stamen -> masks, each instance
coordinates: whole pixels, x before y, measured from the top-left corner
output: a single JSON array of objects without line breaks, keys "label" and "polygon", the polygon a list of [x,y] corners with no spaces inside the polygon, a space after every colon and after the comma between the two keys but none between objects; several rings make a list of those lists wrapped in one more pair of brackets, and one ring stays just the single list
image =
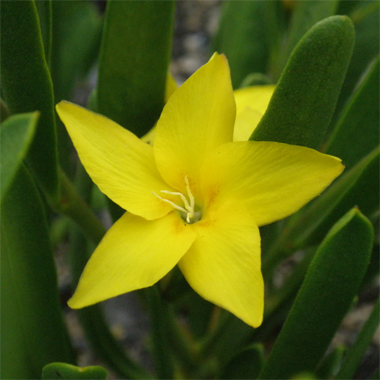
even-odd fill
[{"label": "stamen", "polygon": [[179,192],[172,192],[164,190],[159,191],[162,193],[170,194],[171,195],[176,195],[180,196],[185,205],[186,210],[187,210],[191,207],[190,206],[187,200],[183,194]]},{"label": "stamen", "polygon": [[163,198],[157,194],[153,191],[152,192],[153,194],[161,200],[168,203],[173,207],[178,210],[185,213],[187,212],[187,210],[177,205],[169,200]]},{"label": "stamen", "polygon": [[177,210],[182,212],[182,213],[186,214],[186,219],[187,223],[191,223],[191,220],[194,216],[196,214],[198,221],[198,213],[200,212],[195,213],[194,207],[195,207],[195,201],[194,197],[191,192],[189,182],[187,175],[186,174],[185,179],[186,187],[188,196],[190,201],[190,204],[184,195],[182,193],[178,192],[173,192],[165,190],[161,190],[160,192],[165,194],[174,195],[180,196],[180,197],[183,202],[185,207],[184,208],[177,205],[173,202],[167,199],[165,199],[160,196],[153,191],[152,192],[153,194],[161,200],[168,203]]},{"label": "stamen", "polygon": [[191,192],[189,182],[187,175],[185,177],[185,181],[188,195],[190,200],[190,207],[193,211],[194,209],[195,202],[194,197]]}]

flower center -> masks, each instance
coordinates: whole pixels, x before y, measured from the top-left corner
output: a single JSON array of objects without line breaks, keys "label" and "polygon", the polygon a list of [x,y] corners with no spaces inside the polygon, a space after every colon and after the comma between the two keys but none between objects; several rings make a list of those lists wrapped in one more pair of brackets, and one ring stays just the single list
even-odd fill
[{"label": "flower center", "polygon": [[173,192],[165,190],[161,190],[160,192],[166,194],[179,196],[184,204],[184,207],[179,206],[173,202],[169,200],[162,197],[153,191],[152,192],[154,195],[164,202],[169,203],[172,207],[181,212],[181,216],[188,224],[194,223],[200,220],[202,215],[200,210],[195,211],[195,204],[194,197],[191,192],[189,183],[187,175],[185,177],[185,181],[187,193],[189,200],[180,192]]}]

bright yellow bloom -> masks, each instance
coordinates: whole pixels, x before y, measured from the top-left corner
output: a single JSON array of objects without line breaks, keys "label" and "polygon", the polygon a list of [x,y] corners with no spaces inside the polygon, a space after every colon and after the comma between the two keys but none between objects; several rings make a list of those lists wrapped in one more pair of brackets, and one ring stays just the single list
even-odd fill
[{"label": "bright yellow bloom", "polygon": [[[275,88],[275,85],[263,85],[259,86],[253,86],[240,89],[234,91],[234,95],[236,106],[236,114],[233,137],[233,141],[247,141],[258,124],[265,112]],[[167,102],[171,96],[177,89],[177,85],[173,77],[169,74],[167,78],[165,100]],[[141,138],[143,141],[153,145],[156,132],[156,127],[153,127],[146,135]]]},{"label": "bright yellow bloom", "polygon": [[223,55],[215,54],[207,64],[202,67],[170,97],[157,124],[154,146],[144,143],[130,132],[105,117],[66,102],[58,103],[57,110],[71,137],[82,162],[92,179],[107,196],[128,211],[111,227],[91,257],[83,273],[76,291],[69,304],[73,308],[81,308],[127,292],[153,285],[164,276],[177,264],[192,288],[207,300],[228,310],[250,325],[256,327],[261,324],[263,315],[263,281],[260,266],[260,238],[258,226],[270,223],[290,215],[324,190],[343,170],[340,160],[307,148],[279,143],[246,141],[232,142],[236,110],[227,61]]}]

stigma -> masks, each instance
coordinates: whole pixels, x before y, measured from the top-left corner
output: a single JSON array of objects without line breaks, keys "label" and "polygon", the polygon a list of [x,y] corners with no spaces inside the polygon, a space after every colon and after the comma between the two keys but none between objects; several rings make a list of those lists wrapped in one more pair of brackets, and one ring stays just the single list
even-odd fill
[{"label": "stigma", "polygon": [[187,223],[191,224],[196,222],[201,219],[201,211],[195,211],[195,200],[190,188],[189,181],[187,175],[183,178],[185,179],[186,188],[188,199],[180,192],[173,192],[165,190],[161,190],[160,192],[166,194],[178,196],[180,197],[183,203],[183,207],[179,206],[175,203],[169,200],[162,197],[153,191],[151,192],[162,201],[170,204],[176,210],[180,211]]}]

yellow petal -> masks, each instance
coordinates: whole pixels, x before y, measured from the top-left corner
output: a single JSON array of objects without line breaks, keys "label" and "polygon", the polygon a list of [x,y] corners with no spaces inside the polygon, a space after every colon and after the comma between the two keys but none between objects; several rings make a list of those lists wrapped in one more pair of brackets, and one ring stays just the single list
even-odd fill
[{"label": "yellow petal", "polygon": [[171,97],[166,105],[158,122],[154,144],[154,151],[158,169],[165,180],[172,186],[182,192],[187,191],[184,178],[186,174],[192,186],[192,191],[196,198],[199,194],[198,190],[200,165],[209,151],[221,144],[232,141],[233,128],[235,117],[235,106],[228,64],[224,55],[214,54],[210,61],[193,74]]},{"label": "yellow petal", "polygon": [[247,141],[261,119],[265,112],[275,88],[275,85],[264,85],[262,86],[253,86],[235,90],[234,93],[236,104],[236,117],[233,140],[236,141]]},{"label": "yellow petal", "polygon": [[[236,117],[233,136],[233,141],[247,141],[258,124],[266,110],[275,88],[275,85],[267,85],[263,86],[254,86],[236,90],[234,91],[234,95],[236,103]],[[177,84],[169,72],[167,79],[166,93],[165,101],[167,102],[170,97],[177,89]],[[152,145],[155,138],[156,128],[156,126],[140,139],[143,141]]]},{"label": "yellow petal", "polygon": [[239,117],[236,118],[233,139],[233,141],[247,141],[256,127],[260,121],[263,115],[262,113],[247,106],[244,110],[239,113]]},{"label": "yellow petal", "polygon": [[154,126],[151,130],[142,137],[141,136],[141,141],[143,141],[145,143],[149,144],[153,146],[153,143],[155,138],[156,132],[156,126]]},{"label": "yellow petal", "polygon": [[234,93],[236,104],[236,112],[237,118],[241,111],[242,111],[247,107],[249,107],[263,114],[264,114],[268,106],[270,100],[275,88],[275,85],[264,85],[260,86],[252,86],[239,89],[235,90]]},{"label": "yellow petal", "polygon": [[180,268],[192,288],[207,300],[226,309],[251,326],[256,327],[261,324],[263,316],[264,292],[263,278],[261,272],[260,247],[260,237],[258,229],[250,215],[239,202],[225,204],[217,210],[209,210],[201,221],[191,226],[197,234],[197,238],[189,250],[178,264]]},{"label": "yellow petal", "polygon": [[195,234],[192,229],[185,225],[177,213],[172,212],[162,218],[150,221],[126,212],[110,229],[94,252],[86,266],[74,295],[68,303],[71,308],[82,308],[124,293],[153,285],[170,271],[187,251],[195,239]]},{"label": "yellow petal", "polygon": [[295,212],[312,199],[321,193],[343,170],[343,166],[338,158],[320,153],[312,149],[274,142],[264,142],[246,141],[226,144],[215,149],[206,161],[202,169],[202,187],[206,204],[210,203],[222,204],[226,201],[236,199],[244,203],[256,222],[258,226],[264,225],[286,217]]},{"label": "yellow petal", "polygon": [[158,193],[162,190],[170,190],[159,174],[155,162],[152,147],[141,141],[132,133],[105,117],[68,102],[61,102],[56,106],[59,116],[65,125],[82,162],[86,170],[92,179],[98,186],[100,190],[120,206],[134,214],[141,216],[147,219],[152,219],[163,216],[172,210],[171,206],[159,200],[151,191]]}]

